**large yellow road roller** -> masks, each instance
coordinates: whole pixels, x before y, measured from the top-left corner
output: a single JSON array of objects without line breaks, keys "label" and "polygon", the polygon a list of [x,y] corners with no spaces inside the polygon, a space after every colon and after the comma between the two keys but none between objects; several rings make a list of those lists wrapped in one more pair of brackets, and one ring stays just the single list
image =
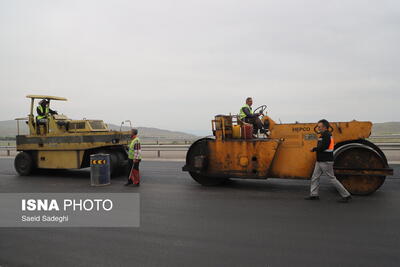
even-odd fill
[{"label": "large yellow road roller", "polygon": [[[21,175],[29,175],[34,170],[38,168],[43,169],[76,169],[90,167],[90,155],[100,153],[110,154],[110,161],[111,174],[115,175],[120,168],[126,163],[127,157],[126,147],[130,139],[130,131],[112,131],[108,127],[102,120],[73,120],[64,115],[60,115],[55,112],[50,112],[43,118],[34,115],[35,100],[46,100],[48,109],[51,101],[66,101],[66,98],[60,97],[41,95],[29,95],[26,97],[31,99],[30,112],[27,118],[21,118],[17,119],[18,129],[18,134],[16,138],[16,147],[19,152],[15,158],[14,165],[17,172]],[[19,135],[19,122],[24,121],[28,124],[29,132],[27,135]]]},{"label": "large yellow road roller", "polygon": [[[242,134],[238,134],[238,131],[245,129],[245,123],[236,116],[226,115],[217,115],[212,122],[213,136],[200,139],[193,143],[187,152],[186,161],[183,171],[188,171],[194,180],[205,186],[223,184],[228,178],[257,179],[277,178],[290,179],[310,179],[316,162],[316,154],[309,151],[316,146],[318,135],[316,123],[308,123],[278,124],[268,116],[263,116],[260,120],[269,122],[269,134],[248,139]],[[338,179],[351,194],[366,195],[375,192],[384,182],[386,176],[393,175],[393,170],[389,166],[385,155],[376,145],[366,140],[371,134],[372,122],[351,121],[347,122],[331,122],[331,131],[335,141],[334,156],[334,170]]]}]

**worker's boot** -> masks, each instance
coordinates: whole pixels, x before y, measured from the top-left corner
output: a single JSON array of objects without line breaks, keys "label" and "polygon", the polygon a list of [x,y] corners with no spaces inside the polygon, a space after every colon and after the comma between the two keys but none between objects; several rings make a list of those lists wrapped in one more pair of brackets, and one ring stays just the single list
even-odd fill
[{"label": "worker's boot", "polygon": [[260,128],[260,132],[261,138],[264,137],[264,138],[268,138],[269,134],[267,133],[269,133],[267,129],[262,128],[261,130]]},{"label": "worker's boot", "polygon": [[306,200],[319,200],[320,199],[319,196],[309,196],[304,198]]},{"label": "worker's boot", "polygon": [[346,197],[343,197],[337,200],[338,202],[343,203],[348,203],[352,198],[350,195]]},{"label": "worker's boot", "polygon": [[126,186],[128,186],[134,183],[132,181],[129,177],[127,183],[123,184]]}]

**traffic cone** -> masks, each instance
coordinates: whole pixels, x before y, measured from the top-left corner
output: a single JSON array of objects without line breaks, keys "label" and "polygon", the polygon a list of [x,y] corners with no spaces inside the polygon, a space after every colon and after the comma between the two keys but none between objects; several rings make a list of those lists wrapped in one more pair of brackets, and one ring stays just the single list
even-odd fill
[{"label": "traffic cone", "polygon": [[132,167],[130,173],[129,178],[133,183],[135,179],[134,177],[134,173],[135,169]]},{"label": "traffic cone", "polygon": [[133,180],[132,180],[134,184],[135,184],[139,185],[140,183],[140,175],[139,170],[137,170],[133,169],[132,174],[133,172]]}]

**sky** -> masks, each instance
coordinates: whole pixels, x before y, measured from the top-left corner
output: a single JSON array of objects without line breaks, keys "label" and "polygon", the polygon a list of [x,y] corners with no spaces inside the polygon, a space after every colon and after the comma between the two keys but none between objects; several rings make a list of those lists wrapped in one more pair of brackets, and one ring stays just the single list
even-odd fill
[{"label": "sky", "polygon": [[29,94],[41,94],[67,97],[69,102],[53,102],[53,108],[72,118],[100,119],[117,124],[128,119],[135,125],[196,133],[210,130],[212,117],[217,114],[237,114],[247,97],[252,95],[255,107],[263,104],[267,105],[268,115],[279,122],[312,122],[325,118],[331,121],[367,120],[375,122],[399,121],[400,107],[400,1],[339,0],[335,1],[303,0],[258,1],[212,0],[195,1],[191,0],[127,1],[118,0],[42,1],[0,0],[0,121],[26,116],[29,112],[29,101],[25,96]]}]

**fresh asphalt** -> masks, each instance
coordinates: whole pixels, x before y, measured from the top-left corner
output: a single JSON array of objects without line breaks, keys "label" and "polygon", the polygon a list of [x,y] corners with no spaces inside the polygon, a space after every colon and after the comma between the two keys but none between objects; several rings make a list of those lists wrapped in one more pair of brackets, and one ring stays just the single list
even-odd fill
[{"label": "fresh asphalt", "polygon": [[184,162],[172,162],[144,161],[142,165],[142,182],[139,188],[123,187],[124,177],[113,179],[110,186],[92,188],[89,184],[90,170],[42,172],[32,177],[20,177],[15,174],[12,158],[2,158],[0,162],[0,192],[139,192],[141,200],[141,227],[134,228],[0,228],[0,266],[217,266],[374,266],[399,266],[400,258],[399,248],[400,244],[400,165],[392,165],[396,174],[387,180],[375,194],[364,197],[356,197],[348,204],[337,203],[338,194],[326,181],[321,185],[321,201],[306,201],[302,198],[308,194],[309,181],[270,179],[265,181],[245,180],[235,180],[219,187],[202,187],[180,170]]}]

